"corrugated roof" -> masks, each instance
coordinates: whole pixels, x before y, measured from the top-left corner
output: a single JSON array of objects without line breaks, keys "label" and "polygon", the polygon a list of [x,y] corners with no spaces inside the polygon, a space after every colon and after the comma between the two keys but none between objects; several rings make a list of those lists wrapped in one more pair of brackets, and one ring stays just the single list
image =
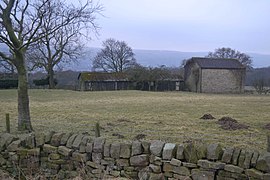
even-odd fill
[{"label": "corrugated roof", "polygon": [[245,67],[236,59],[226,59],[210,58],[192,57],[189,63],[195,62],[196,63],[202,68],[215,69],[245,69]]},{"label": "corrugated roof", "polygon": [[127,81],[128,79],[127,80],[127,75],[124,73],[114,73],[98,72],[83,72],[79,74],[78,79],[81,79],[83,81]]}]

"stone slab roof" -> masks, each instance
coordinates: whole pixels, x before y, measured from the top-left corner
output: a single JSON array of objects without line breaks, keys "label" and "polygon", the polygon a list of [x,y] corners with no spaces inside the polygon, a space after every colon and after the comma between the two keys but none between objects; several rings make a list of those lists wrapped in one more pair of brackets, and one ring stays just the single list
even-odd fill
[{"label": "stone slab roof", "polygon": [[197,63],[201,68],[208,69],[245,69],[245,67],[236,59],[225,59],[211,58],[193,57],[189,60],[188,64],[189,63]]}]

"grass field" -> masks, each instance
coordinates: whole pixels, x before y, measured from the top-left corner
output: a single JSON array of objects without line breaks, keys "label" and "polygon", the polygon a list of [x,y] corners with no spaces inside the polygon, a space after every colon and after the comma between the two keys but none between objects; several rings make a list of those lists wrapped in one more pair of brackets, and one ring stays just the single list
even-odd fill
[{"label": "grass field", "polygon": [[[96,122],[100,122],[101,128],[101,135],[107,137],[108,139],[131,140],[137,135],[142,134],[146,135],[145,139],[161,139],[170,142],[180,143],[190,141],[211,143],[209,142],[220,142],[227,146],[235,146],[248,147],[262,151],[266,149],[266,135],[269,131],[262,127],[270,122],[270,96],[248,95],[221,95],[201,94],[182,92],[153,92],[131,91],[91,92],[82,92],[62,90],[30,90],[29,94],[30,98],[30,102],[32,123],[35,131],[49,131],[53,130],[59,132],[88,132],[93,135],[93,127]],[[0,90],[0,132],[5,131],[5,113],[10,113],[12,129],[15,133],[17,124],[17,90]],[[230,131],[221,129],[216,121],[223,116],[230,116],[241,123],[251,126],[246,130],[240,130]],[[209,113],[218,118],[215,120],[204,120],[198,119],[203,115]]]}]

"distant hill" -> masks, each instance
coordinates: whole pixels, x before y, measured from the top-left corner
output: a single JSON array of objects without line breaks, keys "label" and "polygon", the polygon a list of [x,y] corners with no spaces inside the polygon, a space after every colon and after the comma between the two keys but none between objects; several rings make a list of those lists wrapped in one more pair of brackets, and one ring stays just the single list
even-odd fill
[{"label": "distant hill", "polygon": [[[184,59],[188,59],[192,57],[202,57],[206,56],[209,52],[183,52],[177,51],[155,50],[144,50],[134,49],[135,57],[138,63],[143,65],[144,66],[152,66],[154,67],[164,65],[170,67],[179,67]],[[65,65],[64,68],[66,70],[71,69],[69,70],[80,71],[87,71],[91,70],[91,62],[95,56],[96,54],[100,49],[98,48],[86,48],[84,56],[79,59],[77,63],[72,63],[68,65]],[[256,68],[269,67],[270,65],[270,55],[267,55],[255,53],[247,53],[252,57],[253,61],[253,67]]]},{"label": "distant hill", "polygon": [[[202,57],[206,56],[209,52],[184,52],[178,51],[156,50],[146,50],[134,49],[135,57],[136,58],[138,63],[143,65],[144,66],[150,66],[155,67],[163,65],[170,67],[179,67],[184,59],[188,59],[192,57]],[[100,48],[87,47],[84,49],[84,53],[82,53],[82,57],[79,58],[77,62],[75,62],[68,64],[63,64],[61,65],[63,70],[82,71],[90,71],[93,58],[94,58],[98,51],[100,51]],[[270,67],[270,55],[266,54],[252,53],[246,53],[251,56],[253,60],[253,67],[256,68]],[[0,45],[0,50],[4,50],[7,51],[7,49]]]}]

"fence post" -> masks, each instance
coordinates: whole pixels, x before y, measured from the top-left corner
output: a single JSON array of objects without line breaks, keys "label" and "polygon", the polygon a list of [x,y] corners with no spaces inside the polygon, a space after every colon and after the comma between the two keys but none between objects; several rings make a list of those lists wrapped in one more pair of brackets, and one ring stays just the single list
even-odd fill
[{"label": "fence post", "polygon": [[267,138],[267,152],[270,152],[270,133],[268,133]]},{"label": "fence post", "polygon": [[6,113],[6,129],[7,133],[10,133],[10,120],[9,113]]},{"label": "fence post", "polygon": [[95,137],[100,137],[100,126],[98,121],[95,126]]}]

